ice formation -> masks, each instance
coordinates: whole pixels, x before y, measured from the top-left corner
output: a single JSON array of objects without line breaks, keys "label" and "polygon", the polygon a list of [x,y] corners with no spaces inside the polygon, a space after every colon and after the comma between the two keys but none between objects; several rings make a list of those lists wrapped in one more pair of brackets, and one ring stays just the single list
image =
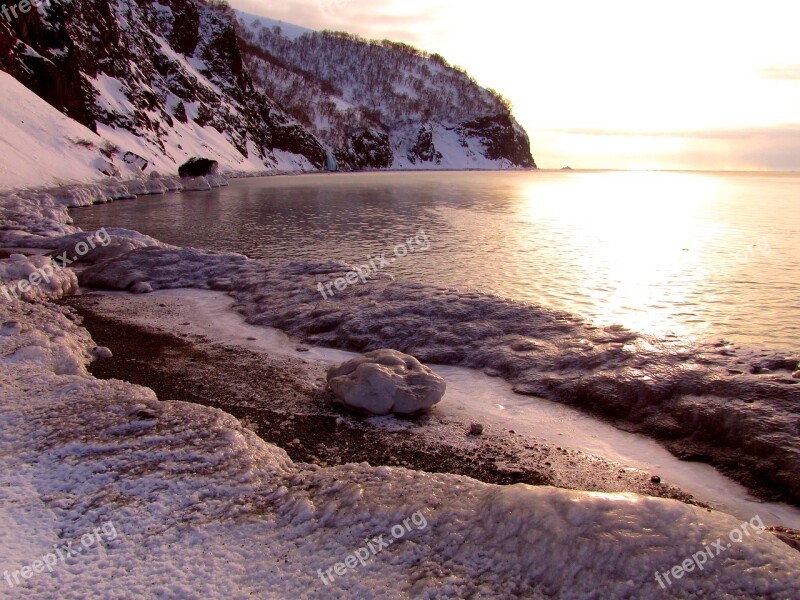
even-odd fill
[{"label": "ice formation", "polygon": [[370,352],[330,369],[327,376],[329,386],[341,403],[349,408],[377,415],[386,415],[391,413],[406,414],[414,414],[427,410],[440,401],[445,392],[446,386],[445,381],[413,357],[390,349],[383,349]]},{"label": "ice formation", "polygon": [[[768,534],[748,535],[706,564],[702,572],[687,573],[662,590],[655,577],[742,527],[736,518],[673,501],[626,494],[605,494],[523,486],[498,487],[462,477],[356,464],[325,468],[293,463],[281,449],[265,443],[223,411],[184,403],[158,401],[150,390],[116,380],[100,381],[87,376],[84,368],[94,346],[89,335],[56,306],[20,302],[0,305],[0,321],[17,323],[0,334],[0,515],[0,572],[12,573],[51,551],[55,544],[74,543],[103,522],[114,523],[118,537],[12,587],[0,579],[4,598],[103,597],[251,597],[365,598],[451,597],[602,598],[667,597],[791,598],[800,586],[800,554]],[[368,564],[326,583],[319,576],[374,537],[392,542]],[[391,531],[419,510],[428,526],[395,540]]]}]

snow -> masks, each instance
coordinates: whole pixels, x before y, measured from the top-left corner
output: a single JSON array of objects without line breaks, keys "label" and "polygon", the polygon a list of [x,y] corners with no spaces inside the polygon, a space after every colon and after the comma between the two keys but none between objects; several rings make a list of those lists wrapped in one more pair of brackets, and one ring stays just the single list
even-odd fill
[{"label": "snow", "polygon": [[[0,117],[0,192],[28,188],[49,188],[91,183],[109,187],[138,178],[140,190],[131,194],[162,193],[166,189],[181,189],[179,182],[153,189],[154,181],[144,177],[140,167],[123,160],[124,153],[131,152],[149,161],[145,175],[155,172],[175,176],[179,165],[195,155],[219,161],[222,173],[261,174],[268,172],[300,172],[316,170],[305,157],[278,150],[266,163],[260,159],[253,144],[249,146],[249,157],[244,157],[223,134],[210,126],[201,127],[192,120],[185,124],[174,120],[163,148],[126,130],[99,124],[95,133],[57,110],[5,72],[0,71],[0,103],[4,107]],[[90,82],[98,93],[98,103],[102,108],[124,115],[132,114],[133,108],[125,96],[122,82],[107,75],[100,75]],[[210,189],[220,183],[196,181],[191,189]],[[194,73],[193,67],[181,56],[171,53],[184,68]],[[109,158],[100,151],[115,148],[116,152]],[[100,169],[118,173],[118,179],[105,175]],[[207,79],[197,74],[202,84],[215,88]]]},{"label": "snow", "polygon": [[26,88],[9,74],[0,70],[0,105],[4,106],[0,114],[0,155],[4,158],[0,162],[0,190],[33,186],[52,186],[78,182],[90,182],[104,179],[103,175],[91,166],[92,161],[102,157],[98,150],[103,140],[90,130],[64,115]]},{"label": "snow", "polygon": [[397,126],[391,130],[390,142],[395,151],[395,159],[391,170],[494,170],[515,168],[507,159],[490,159],[485,156],[486,148],[478,138],[460,135],[455,124],[429,123],[432,129],[434,150],[442,155],[441,161],[411,161],[408,156],[412,148],[417,142],[419,130],[419,123],[405,126]]},{"label": "snow", "polygon": [[[698,597],[763,598],[791,597],[800,586],[800,555],[772,536],[754,532],[707,564],[703,572],[687,574],[662,591],[653,574],[666,571],[741,526],[740,519],[673,501],[626,494],[601,494],[522,485],[499,487],[456,476],[356,464],[325,468],[293,463],[282,450],[264,442],[222,411],[190,404],[157,400],[149,389],[114,380],[97,381],[80,369],[62,370],[39,355],[24,359],[26,348],[38,348],[51,357],[71,357],[73,366],[88,363],[92,340],[56,306],[0,304],[0,321],[19,321],[21,333],[0,337],[0,503],[1,571],[12,573],[48,552],[56,544],[76,541],[102,523],[113,523],[118,536],[4,592],[7,598],[98,597],[270,597],[347,598],[468,597],[587,598],[602,590],[603,598],[656,597]],[[325,585],[318,576],[365,544],[365,537],[391,537],[392,528],[418,512],[425,517],[425,529],[413,528],[365,565]]]},{"label": "snow", "polygon": [[32,256],[28,257],[18,254],[14,254],[6,261],[0,261],[0,302],[6,302],[21,299],[27,301],[57,299],[76,293],[78,289],[78,282],[73,270],[60,268],[59,264],[53,261],[48,256]]},{"label": "snow", "polygon": [[441,400],[446,388],[445,381],[413,357],[390,349],[374,350],[337,366],[331,367],[327,376],[328,385],[342,404],[352,409],[375,415],[402,414],[413,414],[428,410]]}]

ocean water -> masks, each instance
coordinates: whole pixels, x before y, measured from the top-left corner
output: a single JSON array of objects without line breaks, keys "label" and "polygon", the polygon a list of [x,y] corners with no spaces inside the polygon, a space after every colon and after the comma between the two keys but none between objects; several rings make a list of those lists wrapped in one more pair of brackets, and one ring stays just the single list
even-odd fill
[{"label": "ocean water", "polygon": [[271,261],[338,259],[357,265],[375,265],[395,278],[483,292],[563,310],[600,325],[618,324],[643,333],[689,336],[704,339],[720,338],[744,344],[796,350],[800,345],[800,175],[786,174],[540,171],[536,172],[386,173],[319,175],[233,180],[230,186],[210,192],[171,194],[78,209],[71,213],[80,227],[118,226],[133,229],[176,245],[237,252]]}]

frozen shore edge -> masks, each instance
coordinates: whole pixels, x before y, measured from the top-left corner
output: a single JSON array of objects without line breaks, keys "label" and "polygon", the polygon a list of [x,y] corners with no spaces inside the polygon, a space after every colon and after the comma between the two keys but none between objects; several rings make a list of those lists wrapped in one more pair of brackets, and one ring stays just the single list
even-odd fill
[{"label": "frozen shore edge", "polygon": [[[222,411],[181,403],[159,402],[148,389],[116,381],[97,381],[85,372],[94,347],[87,332],[70,321],[69,312],[49,304],[18,302],[2,303],[0,346],[4,483],[14,502],[6,510],[4,537],[25,541],[2,557],[15,570],[58,541],[75,539],[99,522],[114,521],[122,534],[95,556],[84,556],[62,567],[57,578],[45,573],[13,589],[13,597],[50,597],[65,590],[124,590],[131,597],[148,590],[154,577],[165,592],[186,589],[213,597],[302,593],[321,598],[328,591],[313,567],[325,569],[363,544],[363,536],[384,533],[418,510],[426,516],[426,528],[389,551],[392,561],[377,559],[349,578],[336,579],[337,590],[352,598],[381,589],[387,579],[403,583],[388,592],[399,598],[449,590],[457,597],[484,591],[508,597],[558,594],[579,597],[596,590],[600,581],[608,598],[625,597],[636,589],[660,593],[652,572],[666,570],[739,526],[739,521],[721,513],[701,511],[682,503],[623,494],[598,494],[522,486],[496,487],[462,477],[425,474],[404,469],[350,465],[320,469],[292,463],[282,450],[263,442]],[[800,587],[800,562],[795,552],[768,535],[736,545],[701,576],[676,580],[665,595],[678,598],[704,590],[739,597],[779,597]],[[2,230],[4,246],[53,249],[67,236],[81,233],[69,223],[64,203],[16,195],[29,206],[28,229]],[[255,569],[235,575],[221,563],[278,566],[278,575]],[[213,552],[197,541],[214,536]],[[66,290],[53,288],[49,298],[62,297]],[[141,559],[140,547],[148,547],[150,558]],[[34,504],[12,494],[24,491]]]}]

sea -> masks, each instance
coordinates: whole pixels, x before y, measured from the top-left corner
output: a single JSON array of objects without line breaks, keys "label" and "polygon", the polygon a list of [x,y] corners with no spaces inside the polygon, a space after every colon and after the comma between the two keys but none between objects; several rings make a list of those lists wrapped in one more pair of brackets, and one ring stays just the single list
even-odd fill
[{"label": "sea", "polygon": [[238,253],[271,262],[341,260],[393,278],[485,293],[568,312],[597,325],[617,324],[637,332],[659,336],[668,334],[794,351],[800,347],[800,173],[562,171],[495,172],[379,172],[266,177],[231,180],[229,186],[211,191],[170,194],[77,209],[71,214],[82,229],[115,226],[136,230],[171,244]]}]

